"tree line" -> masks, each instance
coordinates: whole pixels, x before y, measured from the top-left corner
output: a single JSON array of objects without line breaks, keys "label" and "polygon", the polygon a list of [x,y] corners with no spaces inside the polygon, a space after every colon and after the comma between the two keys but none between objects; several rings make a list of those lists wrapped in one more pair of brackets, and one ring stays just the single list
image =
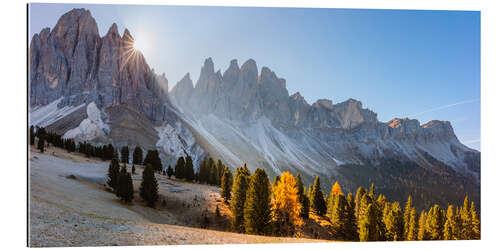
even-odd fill
[{"label": "tree line", "polygon": [[[325,195],[321,189],[320,178],[316,177],[314,183],[305,190],[299,173],[295,176],[285,171],[274,180],[271,184],[265,171],[259,168],[252,175],[245,165],[235,170],[234,181],[231,187],[223,182],[221,186],[221,195],[226,200],[230,200],[230,206],[232,213],[232,230],[241,233],[283,236],[291,236],[300,231],[305,219],[309,217],[310,213],[326,217],[330,222],[329,230],[332,236],[332,240],[357,241],[380,241],[457,240],[480,239],[480,220],[474,202],[470,202],[466,195],[462,206],[455,207],[450,204],[445,212],[439,205],[434,205],[427,210],[423,210],[418,215],[410,195],[403,209],[398,202],[389,202],[384,194],[376,194],[374,184],[368,189],[359,186],[355,195],[351,193],[344,195],[338,182],[333,185],[329,195]],[[222,179],[232,179],[232,177],[226,176]]]}]

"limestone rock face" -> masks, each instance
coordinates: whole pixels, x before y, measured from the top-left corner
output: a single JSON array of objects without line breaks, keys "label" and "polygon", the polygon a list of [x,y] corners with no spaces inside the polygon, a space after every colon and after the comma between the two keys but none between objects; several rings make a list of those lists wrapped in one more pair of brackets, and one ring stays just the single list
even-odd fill
[{"label": "limestone rock face", "polygon": [[162,121],[168,116],[164,103],[168,101],[168,82],[164,75],[157,75],[149,67],[141,53],[133,49],[133,38],[128,30],[125,30],[123,36],[119,35],[116,24],[112,25],[104,37],[100,38],[96,22],[87,9],[74,9],[61,17],[52,31],[48,28],[33,36],[30,46],[29,64],[30,68],[30,107],[43,106],[63,97],[65,98],[59,105],[63,106],[70,105],[76,106],[82,103],[89,103],[94,102],[100,109],[127,103],[134,103],[135,107],[153,121]]},{"label": "limestone rock face", "polygon": [[465,146],[457,139],[450,123],[445,121],[431,121],[423,125],[417,120],[405,118],[396,118],[388,122],[379,122],[376,113],[363,107],[360,101],[352,99],[337,103],[327,99],[320,99],[310,105],[298,92],[290,96],[284,79],[279,77],[269,67],[262,67],[259,73],[255,60],[249,59],[239,68],[237,60],[231,60],[229,66],[222,75],[215,71],[212,59],[208,57],[202,66],[200,76],[194,88],[190,79],[183,78],[170,93],[175,102],[193,122],[192,125],[214,145],[213,154],[226,156],[225,160],[237,165],[247,161],[250,168],[257,168],[263,164],[276,173],[293,168],[306,172],[310,171],[318,175],[335,172],[335,166],[346,164],[377,164],[385,159],[390,158],[415,162],[421,166],[431,168],[440,162],[465,175],[477,180],[479,171],[478,163],[480,153]]}]

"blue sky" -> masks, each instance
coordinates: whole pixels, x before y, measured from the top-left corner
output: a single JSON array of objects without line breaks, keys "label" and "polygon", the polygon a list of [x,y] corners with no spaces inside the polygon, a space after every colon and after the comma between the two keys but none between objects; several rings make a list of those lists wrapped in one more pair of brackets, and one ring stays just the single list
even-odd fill
[{"label": "blue sky", "polygon": [[160,73],[165,72],[171,88],[188,71],[196,83],[204,58],[212,57],[216,69],[226,70],[231,59],[238,59],[239,65],[250,58],[257,61],[258,67],[267,66],[279,76],[285,78],[290,95],[298,91],[311,103],[320,98],[332,99],[335,103],[351,98],[362,101],[364,106],[378,113],[379,120],[387,121],[395,117],[408,117],[420,120],[421,124],[434,119],[451,121],[457,135],[465,145],[480,150],[480,12],[466,11],[365,10],[351,9],[257,8],[109,5],[57,4],[30,4],[29,39],[45,27],[53,28],[61,15],[73,8],[88,8],[98,23],[100,35],[104,35],[113,22],[117,23],[121,33],[126,27],[139,42],[145,45],[142,50],[150,66]]}]

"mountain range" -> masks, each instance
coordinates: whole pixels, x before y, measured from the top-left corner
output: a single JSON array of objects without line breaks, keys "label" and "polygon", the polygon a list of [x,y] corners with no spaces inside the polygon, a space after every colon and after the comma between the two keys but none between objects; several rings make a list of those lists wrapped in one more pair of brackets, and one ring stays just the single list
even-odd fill
[{"label": "mountain range", "polygon": [[323,98],[309,105],[299,92],[289,95],[285,80],[266,67],[258,69],[254,59],[249,59],[240,66],[236,60],[231,60],[226,71],[215,70],[212,58],[206,58],[195,85],[188,72],[169,92],[165,74],[158,74],[150,68],[141,52],[133,49],[133,37],[127,29],[120,36],[116,23],[100,38],[96,22],[89,11],[84,9],[73,9],[61,17],[53,29],[46,28],[34,35],[29,46],[29,123],[62,134],[67,138],[99,144],[112,143],[116,146],[142,147],[146,149],[158,149],[165,166],[175,164],[178,157],[191,155],[196,169],[205,156],[220,159],[234,169],[246,163],[250,170],[263,167],[272,178],[284,171],[301,173],[306,183],[310,184],[315,176],[320,175],[326,193],[337,179],[344,190],[352,192],[360,185],[367,186],[372,183],[393,200],[403,201],[411,193],[420,204],[441,203],[458,203],[466,193],[474,200],[479,201],[480,185],[480,152],[469,148],[459,141],[450,122],[434,120],[423,124],[414,119],[395,118],[387,122],[378,121],[377,113],[363,107],[360,101],[351,99],[338,103]]}]

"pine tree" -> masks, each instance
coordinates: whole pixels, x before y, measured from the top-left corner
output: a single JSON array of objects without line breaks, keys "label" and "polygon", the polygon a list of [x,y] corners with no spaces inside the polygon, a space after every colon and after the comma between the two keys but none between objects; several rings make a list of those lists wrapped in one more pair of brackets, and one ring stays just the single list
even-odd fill
[{"label": "pine tree", "polygon": [[427,215],[425,211],[422,211],[419,218],[418,225],[418,240],[422,241],[423,240],[428,240],[429,238],[428,231],[427,233],[426,227]]},{"label": "pine tree", "polygon": [[461,236],[463,240],[467,240],[472,239],[472,229],[471,231],[472,226],[471,213],[470,214],[469,201],[468,196],[466,196],[464,200],[463,207],[462,207],[460,212],[461,228],[462,229]]},{"label": "pine tree", "polygon": [[429,211],[427,215],[426,224],[426,230],[429,234],[429,240],[442,240],[443,238],[443,230],[444,222],[443,213],[438,205],[434,205]]},{"label": "pine tree", "polygon": [[251,234],[260,234],[264,235],[270,233],[270,223],[271,215],[270,204],[271,188],[268,177],[264,170],[260,168],[257,168],[254,174],[251,178],[247,192],[244,209],[245,232]]},{"label": "pine tree", "polygon": [[361,218],[359,225],[359,235],[360,241],[364,242],[369,241],[375,241],[379,240],[378,236],[379,236],[377,229],[376,213],[375,208],[373,204],[369,204],[366,209],[366,212],[361,215],[360,214]]},{"label": "pine tree", "polygon": [[303,218],[308,218],[309,216],[309,200],[307,196],[306,195],[300,173],[298,173],[295,178],[296,182],[297,190],[299,198],[299,201],[301,205],[300,217]]},{"label": "pine tree", "polygon": [[174,172],[171,166],[169,165],[167,169],[167,174],[169,179],[170,179]]},{"label": "pine tree", "polygon": [[186,158],[185,167],[185,179],[189,181],[193,181],[195,176],[194,175],[194,170],[192,158],[188,155]]},{"label": "pine tree", "polygon": [[131,168],[132,174],[135,174],[135,169],[136,171],[135,166],[136,165],[132,165],[132,170]]},{"label": "pine tree", "polygon": [[292,235],[298,227],[302,226],[302,220],[300,216],[301,205],[300,204],[295,178],[288,172],[283,172],[277,184],[273,188],[273,192],[271,204],[272,204],[272,215],[275,228],[275,233],[281,235]]},{"label": "pine tree", "polygon": [[118,179],[120,170],[118,160],[117,158],[113,158],[110,163],[108,169],[108,177],[107,184],[111,189],[112,187],[113,192],[117,192],[116,191],[118,187]]},{"label": "pine tree", "polygon": [[418,238],[418,216],[414,207],[412,207],[410,211],[410,215],[408,223],[408,232],[407,230],[406,240],[411,241],[416,241]]},{"label": "pine tree", "polygon": [[156,150],[148,150],[148,151],[144,160],[143,164],[145,165],[150,164],[152,167],[154,171],[162,171],[163,167],[162,166],[161,160],[159,156],[159,152]]},{"label": "pine tree", "polygon": [[412,210],[412,199],[411,195],[409,195],[405,206],[404,213],[404,237],[406,240],[408,234],[410,218],[410,214]]},{"label": "pine tree", "polygon": [[366,190],[365,188],[360,186],[361,187],[358,187],[355,198],[355,216],[357,219],[358,222],[359,220],[359,214],[361,202],[361,200],[364,194],[366,194]]},{"label": "pine tree", "polygon": [[352,193],[349,193],[346,198],[348,206],[347,217],[348,215],[348,222],[349,222],[347,235],[350,236],[347,240],[355,241],[359,241],[359,236],[357,230],[357,226],[355,214],[355,201]]},{"label": "pine tree", "polygon": [[222,174],[221,187],[221,195],[225,202],[227,203],[231,198],[231,193],[232,179],[232,175],[229,169],[225,169],[223,176]]},{"label": "pine tree", "polygon": [[320,182],[319,176],[317,176],[314,182],[314,184],[311,193],[311,198],[310,203],[312,211],[319,215],[325,215],[327,210],[326,203],[325,201],[323,192],[321,191]]},{"label": "pine tree", "polygon": [[133,164],[139,164],[143,163],[143,152],[141,148],[142,147],[136,146],[133,153]]},{"label": "pine tree", "polygon": [[235,175],[232,190],[231,208],[232,214],[232,230],[236,232],[244,232],[245,228],[244,227],[244,206],[246,198],[246,193],[249,185],[250,177],[250,172],[245,164],[244,166],[237,169]]},{"label": "pine tree", "polygon": [[350,208],[347,201],[345,197],[342,193],[338,193],[333,195],[334,202],[332,202],[333,206],[331,209],[331,213],[329,216],[331,220],[332,226],[332,232],[335,239],[344,240],[351,240],[353,235],[350,235],[352,228],[352,224],[355,221],[350,221],[349,210]]},{"label": "pine tree", "polygon": [[120,171],[118,181],[118,186],[117,195],[120,199],[126,203],[130,203],[132,201],[133,197],[133,184],[131,176],[131,174],[126,171],[126,166],[125,163]]},{"label": "pine tree", "polygon": [[38,140],[37,149],[40,150],[41,153],[44,153],[45,149],[45,134],[41,134],[39,135],[38,136]]},{"label": "pine tree", "polygon": [[154,207],[156,202],[158,199],[158,185],[157,181],[155,177],[154,171],[151,165],[147,164],[143,172],[142,180],[140,188],[140,195],[142,199],[146,201],[147,205],[151,207]]},{"label": "pine tree", "polygon": [[129,163],[129,150],[128,146],[125,146],[121,148],[121,157],[122,163]]},{"label": "pine tree", "polygon": [[328,216],[331,215],[333,207],[334,207],[335,197],[340,194],[343,194],[341,190],[340,186],[337,181],[332,185],[332,186],[330,194],[328,199],[327,200],[327,214]]},{"label": "pine tree", "polygon": [[399,241],[404,239],[403,237],[404,229],[403,214],[402,214],[400,206],[398,202],[393,202],[395,203],[392,203],[390,211],[385,221],[386,229],[386,239],[390,240]]},{"label": "pine tree", "polygon": [[454,210],[453,205],[449,205],[447,209],[446,215],[446,219],[443,230],[443,239],[446,240],[455,240],[459,238],[457,236],[458,230],[456,223],[456,217],[454,213]]},{"label": "pine tree", "polygon": [[35,126],[31,125],[29,131],[29,133],[30,145],[34,145],[35,139],[34,127]]},{"label": "pine tree", "polygon": [[176,179],[181,179],[185,178],[184,172],[185,166],[185,161],[183,157],[179,157],[177,161],[177,163],[175,167],[175,171],[174,176],[175,174]]},{"label": "pine tree", "polygon": [[475,204],[472,200],[470,208],[471,220],[471,239],[475,240],[479,240],[480,238],[480,220],[475,208]]}]

